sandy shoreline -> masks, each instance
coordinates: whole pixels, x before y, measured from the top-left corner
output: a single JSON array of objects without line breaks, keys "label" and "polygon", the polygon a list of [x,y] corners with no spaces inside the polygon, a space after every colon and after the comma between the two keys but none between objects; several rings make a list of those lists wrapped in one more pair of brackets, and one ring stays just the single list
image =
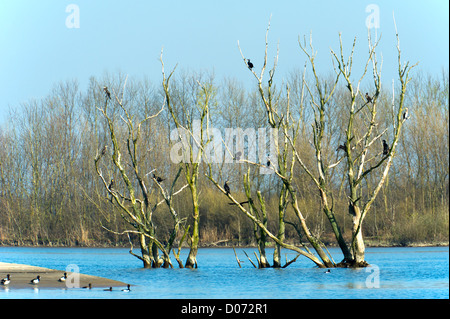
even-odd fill
[{"label": "sandy shoreline", "polygon": [[[6,286],[0,285],[0,289],[8,287],[11,288],[63,288],[61,289],[70,288],[83,287],[91,284],[92,288],[125,287],[128,285],[122,282],[101,277],[100,277],[78,273],[67,273],[68,278],[74,280],[67,281],[67,285],[65,282],[59,282],[58,279],[63,275],[65,271],[46,268],[20,264],[8,263],[0,262],[0,280],[4,278],[9,274],[11,282]],[[38,275],[40,276],[40,280],[39,284],[32,284],[29,282]],[[78,285],[74,284],[77,277],[79,278]]]}]

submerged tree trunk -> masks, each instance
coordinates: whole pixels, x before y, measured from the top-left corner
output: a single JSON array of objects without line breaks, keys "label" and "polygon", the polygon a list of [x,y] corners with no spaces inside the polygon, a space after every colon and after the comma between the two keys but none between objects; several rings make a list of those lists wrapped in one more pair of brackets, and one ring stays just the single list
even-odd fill
[{"label": "submerged tree trunk", "polygon": [[[285,239],[285,226],[284,217],[285,211],[287,204],[286,195],[288,194],[286,190],[286,186],[287,185],[283,184],[279,199],[278,210],[278,232],[277,237],[282,243]],[[278,268],[282,267],[281,262],[281,247],[278,243],[275,246],[273,258],[273,266],[274,268]]]},{"label": "submerged tree trunk", "polygon": [[363,218],[360,208],[357,206],[352,206],[352,204],[350,209],[353,215],[352,222],[352,242],[351,247],[352,259],[347,261],[347,265],[354,267],[365,267],[369,265],[365,260],[365,248],[364,241],[362,233],[362,222],[361,218]]},{"label": "submerged tree trunk", "polygon": [[[139,234],[139,241],[140,245],[141,253],[140,259],[142,260],[144,269],[145,268],[151,268],[152,266],[152,261],[153,259],[151,254],[150,253],[148,245],[147,245],[145,236],[143,234]],[[132,253],[132,250],[130,250],[130,253]]]},{"label": "submerged tree trunk", "polygon": [[192,197],[194,202],[193,215],[193,227],[189,254],[186,261],[185,266],[187,268],[197,268],[197,262],[196,258],[198,250],[199,236],[199,208],[198,204],[197,191],[195,186],[195,189],[192,189]]}]

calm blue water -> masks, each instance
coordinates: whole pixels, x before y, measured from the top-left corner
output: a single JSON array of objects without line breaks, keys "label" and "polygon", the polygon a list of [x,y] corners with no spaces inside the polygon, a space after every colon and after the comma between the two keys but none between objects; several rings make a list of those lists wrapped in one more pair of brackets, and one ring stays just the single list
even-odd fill
[{"label": "calm blue water", "polygon": [[[23,289],[13,288],[6,290],[0,287],[0,299],[7,298],[27,299],[38,298],[142,298],[156,299],[160,298],[175,299],[193,298],[224,299],[281,299],[326,298],[375,298],[388,299],[405,298],[436,299],[449,298],[449,247],[397,248],[367,248],[366,260],[375,267],[364,269],[332,269],[331,273],[325,275],[323,269],[318,269],[308,259],[300,257],[286,269],[254,269],[243,253],[244,249],[249,256],[253,256],[253,248],[235,249],[243,263],[241,268],[237,266],[233,250],[228,248],[200,249],[198,255],[199,269],[143,269],[141,262],[128,253],[128,249],[106,248],[48,248],[0,247],[0,261],[25,264],[63,270],[70,264],[77,264],[82,273],[110,278],[132,284],[132,291],[128,293],[119,291],[105,292],[103,288],[89,290],[77,289],[42,288],[37,291],[30,288]],[[338,249],[329,249],[336,262],[341,261],[341,255]],[[285,250],[289,260],[297,255]],[[186,248],[182,257],[184,261],[188,252]],[[268,250],[268,258],[273,251]]]}]

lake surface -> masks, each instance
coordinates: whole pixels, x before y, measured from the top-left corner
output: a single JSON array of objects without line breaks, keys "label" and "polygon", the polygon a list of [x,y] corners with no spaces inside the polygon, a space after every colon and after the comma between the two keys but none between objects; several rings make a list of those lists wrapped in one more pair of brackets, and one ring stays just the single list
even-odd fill
[{"label": "lake surface", "polygon": [[[77,264],[81,273],[104,277],[132,284],[131,292],[126,293],[119,290],[106,293],[102,288],[89,290],[81,289],[40,288],[39,290],[0,287],[0,298],[29,299],[115,298],[166,299],[307,299],[376,299],[445,299],[449,299],[449,247],[366,248],[366,259],[373,267],[365,269],[332,269],[330,273],[326,274],[307,259],[301,256],[286,269],[254,269],[242,251],[254,257],[252,248],[239,248],[235,250],[242,261],[242,269],[238,266],[232,248],[208,248],[200,249],[197,257],[199,269],[143,269],[140,261],[129,254],[127,248],[52,248],[0,247],[0,262],[18,263],[63,270],[70,264]],[[331,248],[330,252],[337,263],[343,258],[339,250]],[[283,251],[290,260],[297,255],[289,251]],[[186,258],[189,249],[184,249],[182,260]],[[271,259],[273,250],[267,249],[267,256]],[[176,266],[176,261],[172,257],[172,261]],[[2,279],[6,274],[0,274]]]}]

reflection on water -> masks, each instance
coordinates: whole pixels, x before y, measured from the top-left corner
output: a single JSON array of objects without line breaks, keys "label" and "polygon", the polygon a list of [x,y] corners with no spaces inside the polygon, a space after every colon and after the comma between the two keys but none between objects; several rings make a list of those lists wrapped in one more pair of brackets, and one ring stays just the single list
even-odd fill
[{"label": "reflection on water", "polygon": [[[82,273],[110,278],[132,284],[131,292],[125,293],[119,288],[106,292],[101,288],[85,289],[33,288],[19,289],[0,287],[0,298],[136,298],[167,299],[190,298],[281,299],[328,298],[449,298],[449,247],[391,248],[367,248],[366,258],[373,267],[365,269],[332,269],[330,273],[324,273],[323,269],[316,268],[309,260],[300,258],[286,269],[254,269],[243,253],[244,249],[250,257],[254,250],[250,248],[236,250],[242,262],[242,269],[237,265],[233,250],[226,248],[200,249],[198,256],[199,269],[143,269],[139,260],[128,254],[128,249],[104,248],[46,248],[0,247],[0,260],[4,262],[20,263],[63,270],[70,264],[76,264]],[[336,262],[342,258],[338,249],[329,249]],[[288,259],[294,258],[297,254],[285,251]],[[273,252],[268,249],[268,256]]]}]

